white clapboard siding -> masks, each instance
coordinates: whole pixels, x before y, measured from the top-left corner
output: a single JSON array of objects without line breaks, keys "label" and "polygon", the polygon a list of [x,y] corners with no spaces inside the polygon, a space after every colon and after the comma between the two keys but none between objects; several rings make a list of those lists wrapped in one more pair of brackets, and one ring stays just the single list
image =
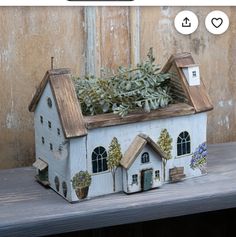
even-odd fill
[{"label": "white clapboard siding", "polygon": [[[63,132],[58,114],[54,98],[52,94],[51,89],[49,83],[48,83],[45,89],[37,106],[35,113],[35,129],[36,151],[36,158],[40,158],[47,162],[48,166],[49,178],[50,186],[56,191],[54,180],[57,175],[60,182],[60,187],[59,192],[63,197],[62,186],[62,181],[66,182],[68,190],[67,193],[67,199],[71,200],[70,195],[71,192],[70,187],[70,172],[68,160],[69,160],[69,141],[66,141]],[[51,98],[52,102],[52,106],[50,109],[47,103],[47,98]],[[40,120],[40,116],[43,116],[43,124],[41,124]],[[51,123],[51,130],[48,126],[48,121],[52,122]],[[53,151],[50,150],[50,142],[53,146]],[[46,144],[42,144],[42,138],[43,136]],[[60,135],[58,135],[57,129],[60,129]],[[59,147],[61,147],[63,151],[59,152]]]},{"label": "white clapboard siding", "polygon": [[[113,137],[117,137],[121,147],[123,155],[135,137],[136,136],[141,133],[147,134],[149,136],[155,141],[157,141],[160,135],[162,129],[166,128],[173,140],[172,159],[167,162],[166,169],[166,179],[169,180],[169,174],[168,170],[176,166],[185,166],[185,173],[189,176],[197,176],[201,173],[197,170],[195,171],[190,168],[190,162],[192,154],[185,156],[181,158],[177,157],[177,138],[181,132],[186,131],[190,134],[191,140],[191,152],[194,152],[198,145],[206,141],[206,129],[207,117],[206,113],[201,113],[197,114],[178,117],[162,119],[155,120],[151,121],[139,122],[132,124],[119,125],[110,127],[101,128],[97,128],[89,131],[87,136],[87,140],[88,160],[91,159],[92,152],[96,147],[101,146],[105,147],[107,149]],[[91,162],[87,162],[89,163],[88,170],[91,171]]]},{"label": "white clapboard siding", "polygon": [[[155,188],[161,186],[163,181],[162,179],[159,181],[155,179],[155,171],[158,170],[160,171],[160,177],[163,177],[162,172],[162,160],[160,156],[148,145],[146,145],[130,167],[126,170],[127,176],[124,174],[129,179],[125,181],[128,183],[126,191],[127,193],[131,193],[141,191],[141,171],[144,170],[149,169],[153,169],[153,188]],[[144,152],[148,152],[149,156],[150,162],[146,163],[141,163],[141,157]],[[138,176],[138,184],[132,184],[132,175],[134,175],[137,174]]]},{"label": "white clapboard siding", "polygon": [[[92,182],[90,188],[89,195],[87,196],[92,197],[99,196],[111,193],[113,193],[113,181],[111,172],[107,171],[108,172],[103,172],[100,174],[93,174],[92,177]],[[122,183],[122,169],[120,168],[118,168],[116,174],[116,187],[115,192],[119,192],[123,190]]]},{"label": "white clapboard siding", "polygon": [[[166,169],[166,180],[169,180],[169,169],[175,167],[183,166],[186,178],[201,175],[201,173],[198,169],[194,170],[190,169],[191,154],[187,156],[177,157],[177,138],[181,132],[186,131],[190,134],[191,140],[191,152],[194,152],[198,145],[206,141],[206,130],[207,118],[206,113],[202,113],[178,117],[168,118],[122,125],[118,125],[109,127],[97,128],[89,130],[87,136],[79,137],[66,140],[63,133],[54,98],[48,83],[45,89],[35,112],[35,128],[36,150],[36,158],[40,158],[49,164],[49,181],[52,188],[57,191],[54,182],[55,176],[59,176],[60,186],[59,194],[63,196],[62,185],[62,181],[66,182],[68,191],[66,199],[70,201],[79,201],[73,189],[71,180],[75,174],[81,170],[87,170],[92,176],[92,182],[89,188],[88,198],[113,193],[113,181],[111,173],[108,170],[100,173],[93,174],[92,169],[92,152],[96,147],[103,146],[107,151],[113,137],[117,137],[121,147],[123,155],[134,139],[138,134],[143,133],[149,136],[155,141],[157,141],[163,128],[166,128],[173,139],[172,159],[167,162]],[[156,153],[146,146],[142,151],[149,150],[152,162],[146,166],[140,164],[140,155],[127,172],[123,169],[119,168],[116,173],[116,188],[115,192],[125,191],[129,191],[133,192],[140,191],[140,186],[131,185],[132,174],[138,173],[140,181],[140,171],[150,164],[154,171],[159,169],[161,165],[161,161],[155,158]],[[52,108],[48,108],[47,101],[48,96],[52,101]],[[154,187],[160,186],[163,182],[158,182],[154,179]],[[48,129],[48,121],[51,122],[52,128]],[[40,121],[40,116],[43,116],[43,126]],[[53,146],[53,151],[50,151],[50,142]],[[163,178],[162,168],[159,175]],[[45,140],[45,144],[42,144],[42,136]],[[62,149],[61,153],[58,150],[60,145]],[[57,134],[58,127],[60,130],[60,135]]]}]

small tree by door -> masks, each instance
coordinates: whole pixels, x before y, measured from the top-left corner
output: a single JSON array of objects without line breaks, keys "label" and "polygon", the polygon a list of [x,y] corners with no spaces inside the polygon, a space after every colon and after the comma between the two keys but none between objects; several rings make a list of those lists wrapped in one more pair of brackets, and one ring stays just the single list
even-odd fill
[{"label": "small tree by door", "polygon": [[111,142],[111,143],[109,147],[107,161],[108,168],[111,172],[113,180],[113,190],[115,193],[115,174],[117,169],[120,164],[120,159],[121,161],[122,155],[120,145],[117,138],[115,137],[114,137]]},{"label": "small tree by door", "polygon": [[164,182],[166,179],[166,167],[167,161],[171,159],[172,158],[171,154],[172,146],[172,141],[173,141],[167,129],[163,129],[161,132],[160,136],[157,143],[159,145],[163,152],[165,152],[166,156],[167,157],[163,158],[163,172]]}]

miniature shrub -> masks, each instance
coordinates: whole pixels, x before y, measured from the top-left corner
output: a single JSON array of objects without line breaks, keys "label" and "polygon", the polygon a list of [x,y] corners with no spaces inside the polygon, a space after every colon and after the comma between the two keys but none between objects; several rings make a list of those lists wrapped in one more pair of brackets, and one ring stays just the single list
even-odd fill
[{"label": "miniature shrub", "polygon": [[89,76],[82,78],[75,78],[73,79],[75,86],[77,95],[81,105],[82,109],[84,115],[93,115],[112,112],[118,114],[123,117],[132,111],[142,110],[149,113],[152,110],[167,106],[172,100],[169,91],[169,85],[170,73],[162,73],[159,65],[154,64],[155,59],[151,48],[147,56],[147,60],[137,65],[136,68],[132,68],[118,67],[117,73],[113,73],[109,77],[107,72],[103,72],[103,77],[99,78],[93,76]]},{"label": "miniature shrub", "polygon": [[75,174],[72,180],[72,185],[74,189],[81,188],[89,187],[91,183],[91,175],[86,171],[80,171],[80,172]]}]

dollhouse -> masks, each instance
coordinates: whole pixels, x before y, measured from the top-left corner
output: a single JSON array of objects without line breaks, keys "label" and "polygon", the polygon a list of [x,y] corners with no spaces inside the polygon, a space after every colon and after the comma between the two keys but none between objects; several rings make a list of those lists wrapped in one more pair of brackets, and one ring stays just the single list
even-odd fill
[{"label": "dollhouse", "polygon": [[[84,116],[76,94],[69,69],[57,69],[47,71],[29,106],[29,110],[34,113],[36,156],[36,162],[32,165],[36,168],[38,181],[49,186],[70,202],[78,201],[86,197],[90,198],[116,192],[134,193],[159,187],[164,183],[170,182],[201,175],[205,172],[206,158],[206,140],[207,112],[214,109],[200,75],[199,65],[195,63],[190,53],[183,53],[172,56],[163,68],[162,72],[173,72],[170,84],[174,102],[166,107],[152,111],[148,113],[138,112],[130,113],[123,117],[111,113],[92,116]],[[113,177],[108,165],[109,147],[114,137],[119,144],[122,156]],[[79,196],[72,181],[76,174],[84,184],[87,178],[89,188],[84,192],[84,196]],[[157,139],[161,137],[169,137],[171,150],[168,158]]]}]

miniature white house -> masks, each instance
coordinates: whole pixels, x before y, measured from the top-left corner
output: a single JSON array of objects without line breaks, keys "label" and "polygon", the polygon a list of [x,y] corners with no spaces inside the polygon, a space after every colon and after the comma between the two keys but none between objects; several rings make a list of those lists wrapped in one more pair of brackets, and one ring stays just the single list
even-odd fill
[{"label": "miniature white house", "polygon": [[[159,187],[163,184],[168,182],[202,175],[204,162],[194,165],[199,157],[206,159],[206,140],[207,112],[213,109],[213,107],[201,77],[199,67],[188,52],[172,56],[163,68],[162,72],[171,72],[175,75],[171,78],[171,92],[173,96],[174,102],[166,107],[146,113],[141,112],[131,113],[123,117],[111,113],[92,116],[83,116],[69,69],[56,69],[47,71],[29,106],[29,110],[34,113],[36,157],[34,165],[36,168],[38,181],[49,186],[70,202],[80,201],[72,184],[73,177],[81,171],[87,171],[91,177],[87,198],[118,192],[133,193],[147,190]],[[114,136],[120,144],[122,156],[120,164],[115,173],[115,188],[112,176],[107,163],[108,149]],[[172,140],[171,159],[166,160],[166,155],[157,142],[163,129]]]}]

